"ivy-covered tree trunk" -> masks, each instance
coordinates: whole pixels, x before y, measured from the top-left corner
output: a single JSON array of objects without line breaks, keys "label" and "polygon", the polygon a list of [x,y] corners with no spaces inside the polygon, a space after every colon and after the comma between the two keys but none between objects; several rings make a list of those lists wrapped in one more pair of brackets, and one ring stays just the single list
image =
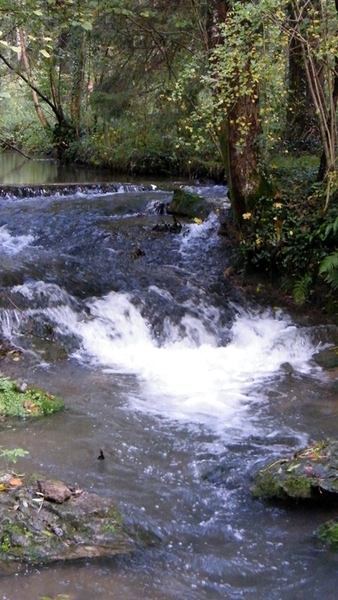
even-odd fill
[{"label": "ivy-covered tree trunk", "polygon": [[[260,158],[259,143],[259,137],[261,133],[261,127],[259,115],[259,93],[258,84],[254,79],[251,68],[251,63],[254,58],[255,49],[252,31],[253,25],[247,20],[234,18],[236,9],[229,0],[216,0],[216,9],[218,32],[208,38],[214,41],[214,45],[220,44],[227,45],[227,51],[231,57],[232,46],[238,55],[238,40],[241,39],[241,59],[230,68],[226,67],[228,74],[222,80],[222,84],[218,91],[220,98],[225,91],[226,98],[223,109],[224,117],[220,125],[220,145],[228,180],[230,198],[236,220],[240,225],[244,214],[252,211],[258,198],[269,190]],[[231,19],[231,31],[228,36],[227,29]],[[247,0],[242,0],[242,5],[246,4]],[[227,90],[231,90],[230,96]]]},{"label": "ivy-covered tree trunk", "polygon": [[221,124],[220,137],[220,144],[228,180],[229,194],[237,221],[241,222],[244,214],[252,211],[257,199],[264,191],[266,184],[259,157],[258,140],[260,132],[260,124],[258,114],[258,93],[253,97],[244,95],[236,100],[230,112]]}]

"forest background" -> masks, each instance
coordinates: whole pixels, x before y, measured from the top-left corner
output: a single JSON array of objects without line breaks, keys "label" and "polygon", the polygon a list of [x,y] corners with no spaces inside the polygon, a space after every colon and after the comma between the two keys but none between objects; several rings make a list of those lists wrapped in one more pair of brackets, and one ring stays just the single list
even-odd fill
[{"label": "forest background", "polygon": [[0,142],[3,148],[14,147],[28,155],[51,156],[61,161],[109,168],[112,172],[152,176],[178,176],[227,181],[232,209],[231,233],[236,251],[236,267],[246,272],[256,269],[276,282],[286,294],[291,292],[297,304],[314,301],[331,314],[338,313],[338,215],[337,123],[336,114],[338,95],[338,0],[100,0],[0,0]]}]

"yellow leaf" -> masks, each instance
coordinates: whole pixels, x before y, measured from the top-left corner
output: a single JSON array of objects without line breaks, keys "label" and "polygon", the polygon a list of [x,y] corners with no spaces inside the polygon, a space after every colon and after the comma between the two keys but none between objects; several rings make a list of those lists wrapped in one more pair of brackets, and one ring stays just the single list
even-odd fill
[{"label": "yellow leaf", "polygon": [[39,51],[41,55],[42,55],[46,58],[50,58],[50,54],[44,49],[42,49]]}]

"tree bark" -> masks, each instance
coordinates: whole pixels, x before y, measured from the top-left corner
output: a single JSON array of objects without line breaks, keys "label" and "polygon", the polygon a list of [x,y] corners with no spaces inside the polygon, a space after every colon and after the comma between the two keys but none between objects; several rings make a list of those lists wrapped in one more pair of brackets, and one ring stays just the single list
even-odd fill
[{"label": "tree bark", "polygon": [[71,115],[77,136],[79,135],[81,123],[81,107],[83,96],[85,77],[85,62],[86,64],[85,55],[86,33],[83,29],[75,34],[78,42],[78,46],[73,67],[73,85],[71,99]]},{"label": "tree bark", "polygon": [[[292,36],[289,49],[288,105],[286,117],[285,141],[292,144],[293,149],[300,151],[313,148],[312,140],[318,140],[319,135],[318,124],[314,105],[312,99],[306,72],[301,44],[296,36]],[[292,14],[289,17],[294,18]]]},{"label": "tree bark", "polygon": [[[261,163],[258,140],[261,132],[261,126],[259,116],[259,93],[258,84],[253,81],[251,73],[249,53],[252,47],[252,42],[249,35],[244,37],[246,46],[242,51],[248,55],[245,65],[245,75],[248,83],[245,90],[239,90],[230,109],[226,108],[225,117],[221,124],[220,139],[221,150],[228,180],[229,194],[236,220],[241,225],[245,213],[250,212],[254,209],[256,200],[262,195],[270,192]],[[218,25],[227,23],[231,6],[230,0],[216,0],[215,12]],[[214,27],[209,37],[214,46],[220,43],[225,43],[223,38]],[[239,72],[235,73],[226,84],[234,88],[239,84]],[[222,94],[221,88],[218,94]]]},{"label": "tree bark", "polygon": [[[332,147],[336,148],[337,140],[337,135],[336,116],[338,100],[338,58],[336,55],[333,76],[333,82],[330,100],[330,106],[327,123],[326,136],[332,139],[327,141],[331,143]],[[317,181],[323,181],[330,165],[328,165],[328,160],[327,153],[323,149],[321,156],[320,164],[317,176]],[[335,0],[335,5],[337,16],[338,18],[338,0]],[[327,201],[326,203],[325,210],[327,207]]]},{"label": "tree bark", "polygon": [[[29,59],[26,49],[25,40],[25,32],[21,26],[18,31],[21,49],[21,53],[23,62],[25,68],[26,74],[28,81],[32,82],[32,78]],[[39,97],[37,91],[34,89],[32,89],[32,94],[34,106],[37,115],[42,125],[45,129],[49,128],[49,124],[46,119],[39,101]]]}]

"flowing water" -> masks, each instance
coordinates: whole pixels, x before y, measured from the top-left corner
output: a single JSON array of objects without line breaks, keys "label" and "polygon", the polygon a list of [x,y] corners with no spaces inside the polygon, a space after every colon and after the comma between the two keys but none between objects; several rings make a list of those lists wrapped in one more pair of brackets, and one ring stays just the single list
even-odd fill
[{"label": "flowing water", "polygon": [[[315,527],[335,514],[334,508],[311,512],[303,507],[275,507],[253,499],[250,494],[252,472],[267,458],[293,451],[312,440],[336,436],[338,404],[327,380],[311,359],[319,341],[311,327],[298,326],[286,315],[249,306],[239,292],[235,292],[223,274],[230,257],[226,238],[217,235],[218,213],[226,207],[225,189],[218,187],[199,190],[217,207],[204,224],[185,223],[180,233],[169,232],[170,219],[157,211],[172,195],[162,190],[141,191],[135,186],[121,186],[118,193],[1,199],[0,207],[0,317],[3,333],[24,351],[20,361],[5,359],[3,371],[64,397],[68,411],[48,419],[1,425],[1,445],[7,448],[24,447],[30,455],[18,463],[17,470],[41,472],[116,499],[130,528],[140,525],[158,537],[159,543],[127,558],[19,569],[14,573],[0,573],[0,597],[7,600],[65,596],[73,600],[111,599],[188,600],[290,600],[336,598],[338,555],[323,548],[314,538]],[[97,461],[100,447],[104,449],[106,460]]]}]

